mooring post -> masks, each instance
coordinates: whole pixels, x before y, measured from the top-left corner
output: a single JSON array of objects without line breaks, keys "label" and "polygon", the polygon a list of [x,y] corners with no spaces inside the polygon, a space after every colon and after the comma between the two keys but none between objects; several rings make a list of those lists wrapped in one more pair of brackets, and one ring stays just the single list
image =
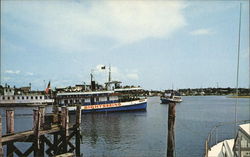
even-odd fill
[{"label": "mooring post", "polygon": [[76,116],[76,125],[80,126],[81,122],[81,105],[77,105]]},{"label": "mooring post", "polygon": [[3,157],[3,153],[2,140],[2,117],[0,113],[0,157]]},{"label": "mooring post", "polygon": [[76,116],[76,136],[75,141],[76,151],[75,149],[76,156],[80,156],[80,142],[81,136],[80,138],[81,128],[81,124],[80,126],[81,122],[81,105],[77,105]]},{"label": "mooring post", "polygon": [[43,125],[45,121],[45,107],[44,106],[40,106],[39,108],[41,115],[41,125],[43,128]]},{"label": "mooring post", "polygon": [[[14,134],[14,110],[12,109],[7,109],[6,112],[6,133],[9,134]],[[13,157],[13,142],[8,142],[7,145],[7,156],[9,157]]]},{"label": "mooring post", "polygon": [[33,110],[33,128],[35,139],[34,143],[33,144],[35,148],[34,152],[34,156],[43,156],[43,152],[41,152],[40,145],[40,134],[41,118],[41,111],[43,111],[39,108],[38,110],[36,109]]},{"label": "mooring post", "polygon": [[174,128],[175,122],[175,115],[176,113],[175,108],[176,104],[175,102],[171,102],[169,103],[168,116],[168,134],[167,149],[167,157],[174,157],[174,154],[175,140]]},{"label": "mooring post", "polygon": [[62,132],[63,144],[62,142],[63,146],[63,153],[67,153],[67,147],[68,143],[67,142],[67,138],[69,134],[68,130],[69,126],[69,122],[68,109],[66,106],[64,106],[61,108],[61,112],[62,116],[61,114],[62,126]]},{"label": "mooring post", "polygon": [[[40,106],[38,112],[39,110],[40,118],[40,125],[39,130],[43,129],[45,120],[45,107],[44,106]],[[39,151],[40,149],[39,154],[40,156],[44,156],[44,141],[41,137],[40,139],[40,135],[38,133],[39,142],[41,142],[37,144],[39,144],[39,149],[40,147]]]},{"label": "mooring post", "polygon": [[59,112],[58,105],[54,104],[53,105],[52,111],[54,114],[58,114]]},{"label": "mooring post", "polygon": [[14,110],[12,109],[7,109],[6,112],[6,133],[9,134],[13,134],[14,132]]},{"label": "mooring post", "polygon": [[35,131],[37,124],[36,124],[38,116],[38,109],[33,109],[33,126],[32,130]]}]

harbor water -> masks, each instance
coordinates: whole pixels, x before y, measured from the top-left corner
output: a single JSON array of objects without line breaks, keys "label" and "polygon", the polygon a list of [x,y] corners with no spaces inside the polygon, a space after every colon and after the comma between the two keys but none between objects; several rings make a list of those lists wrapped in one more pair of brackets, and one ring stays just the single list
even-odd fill
[{"label": "harbor water", "polygon": [[[81,131],[82,137],[81,151],[84,157],[140,157],[162,157],[166,156],[166,148],[168,105],[160,103],[160,97],[149,97],[147,111],[125,112],[99,113],[83,114],[82,117]],[[222,96],[187,96],[183,98],[183,102],[176,105],[175,148],[175,153],[177,157],[201,157],[204,153],[204,143],[211,129],[216,125],[222,122],[230,122],[234,121],[236,99]],[[15,107],[15,131],[22,131],[31,129],[32,125],[32,107]],[[237,120],[250,120],[250,99],[238,99],[237,112]],[[232,125],[222,131],[218,130],[218,139],[223,138],[232,138],[234,126]],[[5,131],[5,108],[0,108],[3,122],[3,135]],[[48,107],[46,110],[50,112],[52,108]],[[70,115],[73,120],[74,115]]]}]

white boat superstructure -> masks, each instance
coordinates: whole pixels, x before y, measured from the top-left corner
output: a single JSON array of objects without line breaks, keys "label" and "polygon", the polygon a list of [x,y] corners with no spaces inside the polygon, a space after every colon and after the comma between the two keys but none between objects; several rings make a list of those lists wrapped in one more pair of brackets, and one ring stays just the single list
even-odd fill
[{"label": "white boat superstructure", "polygon": [[48,96],[44,95],[35,94],[33,95],[13,95],[9,96],[11,95],[6,96],[2,95],[0,97],[0,105],[3,104],[1,105],[6,105],[10,104],[12,105],[17,104],[15,105],[30,104],[52,104],[54,101],[54,99],[53,99]]},{"label": "white boat superstructure", "polygon": [[206,142],[206,150],[205,157],[250,157],[250,123],[246,123],[246,124],[239,125],[239,128],[236,136],[235,139],[228,139],[220,142],[209,148],[207,141]]},{"label": "white boat superstructure", "polygon": [[38,92],[30,91],[30,88],[32,87],[29,87],[28,91],[24,92],[20,92],[20,91],[17,92],[15,88],[11,88],[10,86],[7,86],[3,88],[3,94],[0,94],[0,106],[17,106],[34,105],[40,105],[53,104],[54,100],[51,95],[45,94],[41,93],[43,92]]},{"label": "white boat superstructure", "polygon": [[140,94],[144,90],[141,88],[118,88],[120,89],[108,90],[99,91],[81,92],[73,92],[57,93],[57,94],[56,98],[60,108],[62,106],[67,106],[70,112],[71,111],[75,111],[76,109],[76,105],[81,105],[82,111],[83,112],[97,112],[118,111],[140,110],[146,110],[147,104],[147,100],[145,97],[141,97]]},{"label": "white boat superstructure", "polygon": [[171,102],[181,103],[182,102],[182,98],[180,94],[179,93],[175,91],[175,92],[170,93],[166,93],[160,97],[162,104],[167,104]]}]

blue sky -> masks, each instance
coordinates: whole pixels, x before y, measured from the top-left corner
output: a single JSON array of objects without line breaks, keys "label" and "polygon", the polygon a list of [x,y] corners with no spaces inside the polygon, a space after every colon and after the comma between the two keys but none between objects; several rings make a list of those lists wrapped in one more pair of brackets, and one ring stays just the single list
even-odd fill
[{"label": "blue sky", "polygon": [[[237,50],[240,1],[109,1],[1,1],[1,85],[6,83],[20,87],[32,83],[33,89],[43,89],[50,79],[52,87],[60,87],[90,82],[90,73],[92,68],[96,82],[103,83],[107,81],[108,71],[99,69],[103,65],[112,65],[112,80],[120,80],[124,84],[139,85],[146,89],[157,89],[184,88],[216,87],[217,83],[221,87],[236,87]],[[249,1],[242,1],[242,17],[240,63],[239,87],[249,87]]]}]

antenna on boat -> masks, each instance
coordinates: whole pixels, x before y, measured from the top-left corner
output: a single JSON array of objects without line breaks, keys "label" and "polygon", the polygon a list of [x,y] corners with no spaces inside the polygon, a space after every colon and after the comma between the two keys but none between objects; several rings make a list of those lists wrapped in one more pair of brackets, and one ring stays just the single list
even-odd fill
[{"label": "antenna on boat", "polygon": [[95,81],[93,79],[93,71],[95,70],[91,69],[91,74],[90,72],[91,80],[91,84],[90,82],[91,86],[91,90],[94,91],[95,91]]},{"label": "antenna on boat", "polygon": [[109,73],[108,82],[111,82],[111,65],[109,63]]},{"label": "antenna on boat", "polygon": [[91,79],[91,83],[93,80],[93,69],[91,69],[91,74],[90,72]]},{"label": "antenna on boat", "polygon": [[239,66],[240,50],[240,41],[241,37],[240,39],[241,31],[241,11],[242,5],[240,2],[240,11],[239,20],[239,24],[238,39],[238,51],[237,66],[237,70],[236,85],[236,97],[235,112],[235,137],[237,133],[237,123],[236,125],[237,121],[237,113],[238,97],[239,92],[238,90],[239,74]]}]

